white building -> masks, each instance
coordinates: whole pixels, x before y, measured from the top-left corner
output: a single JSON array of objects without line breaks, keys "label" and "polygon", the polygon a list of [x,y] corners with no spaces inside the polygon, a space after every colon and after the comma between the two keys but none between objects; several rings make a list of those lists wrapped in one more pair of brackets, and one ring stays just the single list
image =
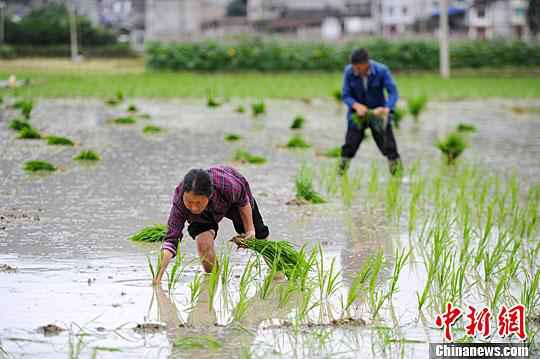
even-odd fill
[{"label": "white building", "polygon": [[469,37],[472,39],[489,39],[497,37],[503,37],[507,38],[511,37],[520,39],[529,36],[526,13],[528,6],[528,0],[498,0],[485,4],[478,2],[472,7],[468,13]]}]

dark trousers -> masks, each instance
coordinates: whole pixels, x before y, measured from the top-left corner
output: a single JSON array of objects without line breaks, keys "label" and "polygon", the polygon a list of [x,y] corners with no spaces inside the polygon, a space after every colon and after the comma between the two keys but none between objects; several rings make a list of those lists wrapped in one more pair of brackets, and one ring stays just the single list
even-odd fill
[{"label": "dark trousers", "polygon": [[400,156],[398,152],[395,138],[392,130],[391,117],[385,130],[380,130],[371,125],[369,121],[362,122],[359,126],[353,125],[349,123],[345,138],[345,143],[342,147],[342,157],[347,158],[353,158],[355,155],[365,135],[365,130],[369,127],[377,146],[382,154],[390,160],[398,159]]}]

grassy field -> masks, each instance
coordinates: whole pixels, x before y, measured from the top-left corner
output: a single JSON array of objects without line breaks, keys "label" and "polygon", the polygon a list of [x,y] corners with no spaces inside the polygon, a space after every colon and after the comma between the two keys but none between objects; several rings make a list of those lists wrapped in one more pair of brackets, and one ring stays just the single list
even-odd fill
[{"label": "grassy field", "polygon": [[[76,65],[67,60],[43,59],[21,59],[23,60],[0,61],[0,79],[5,79],[11,74],[16,74],[18,78],[31,78],[32,85],[18,90],[18,95],[45,97],[110,97],[120,90],[130,97],[157,97],[161,98],[182,97],[205,97],[211,90],[215,96],[235,97],[286,98],[327,97],[341,87],[341,73],[313,73],[309,72],[291,73],[263,73],[247,72],[243,73],[145,72],[142,59],[118,60],[92,60]],[[492,70],[466,71],[455,72],[450,80],[444,80],[434,73],[400,73],[394,75],[402,97],[426,93],[430,98],[443,100],[496,97],[507,98],[540,98],[540,71],[515,69],[499,71]],[[0,94],[7,91],[0,89]]]}]

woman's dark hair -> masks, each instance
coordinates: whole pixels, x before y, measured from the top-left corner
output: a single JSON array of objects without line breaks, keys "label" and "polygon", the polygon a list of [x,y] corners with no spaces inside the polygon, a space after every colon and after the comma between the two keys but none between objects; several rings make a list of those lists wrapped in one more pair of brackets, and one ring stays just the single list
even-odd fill
[{"label": "woman's dark hair", "polygon": [[192,169],[185,175],[182,188],[184,192],[188,192],[192,193],[196,195],[202,195],[208,197],[212,194],[213,190],[213,186],[212,181],[210,175],[206,170],[200,169]]},{"label": "woman's dark hair", "polygon": [[369,59],[369,55],[367,50],[363,48],[361,48],[353,51],[350,58],[351,62],[351,64],[362,64],[367,63]]}]

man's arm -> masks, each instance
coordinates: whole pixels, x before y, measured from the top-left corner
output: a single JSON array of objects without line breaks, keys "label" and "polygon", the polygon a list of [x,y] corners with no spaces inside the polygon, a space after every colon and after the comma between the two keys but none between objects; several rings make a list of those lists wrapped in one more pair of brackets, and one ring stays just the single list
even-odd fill
[{"label": "man's arm", "polygon": [[255,231],[252,214],[252,207],[249,201],[248,201],[246,205],[241,207],[239,207],[239,210],[243,225],[245,231],[245,235],[247,238],[251,238],[255,237]]},{"label": "man's arm", "polygon": [[342,101],[351,109],[356,112],[361,116],[364,116],[367,111],[368,110],[366,106],[357,102],[352,95],[350,86],[348,78],[347,69],[344,73],[342,89]]},{"label": "man's arm", "polygon": [[390,110],[394,110],[396,105],[399,98],[399,93],[389,69],[385,69],[383,76],[383,85],[387,92],[386,108]]}]

